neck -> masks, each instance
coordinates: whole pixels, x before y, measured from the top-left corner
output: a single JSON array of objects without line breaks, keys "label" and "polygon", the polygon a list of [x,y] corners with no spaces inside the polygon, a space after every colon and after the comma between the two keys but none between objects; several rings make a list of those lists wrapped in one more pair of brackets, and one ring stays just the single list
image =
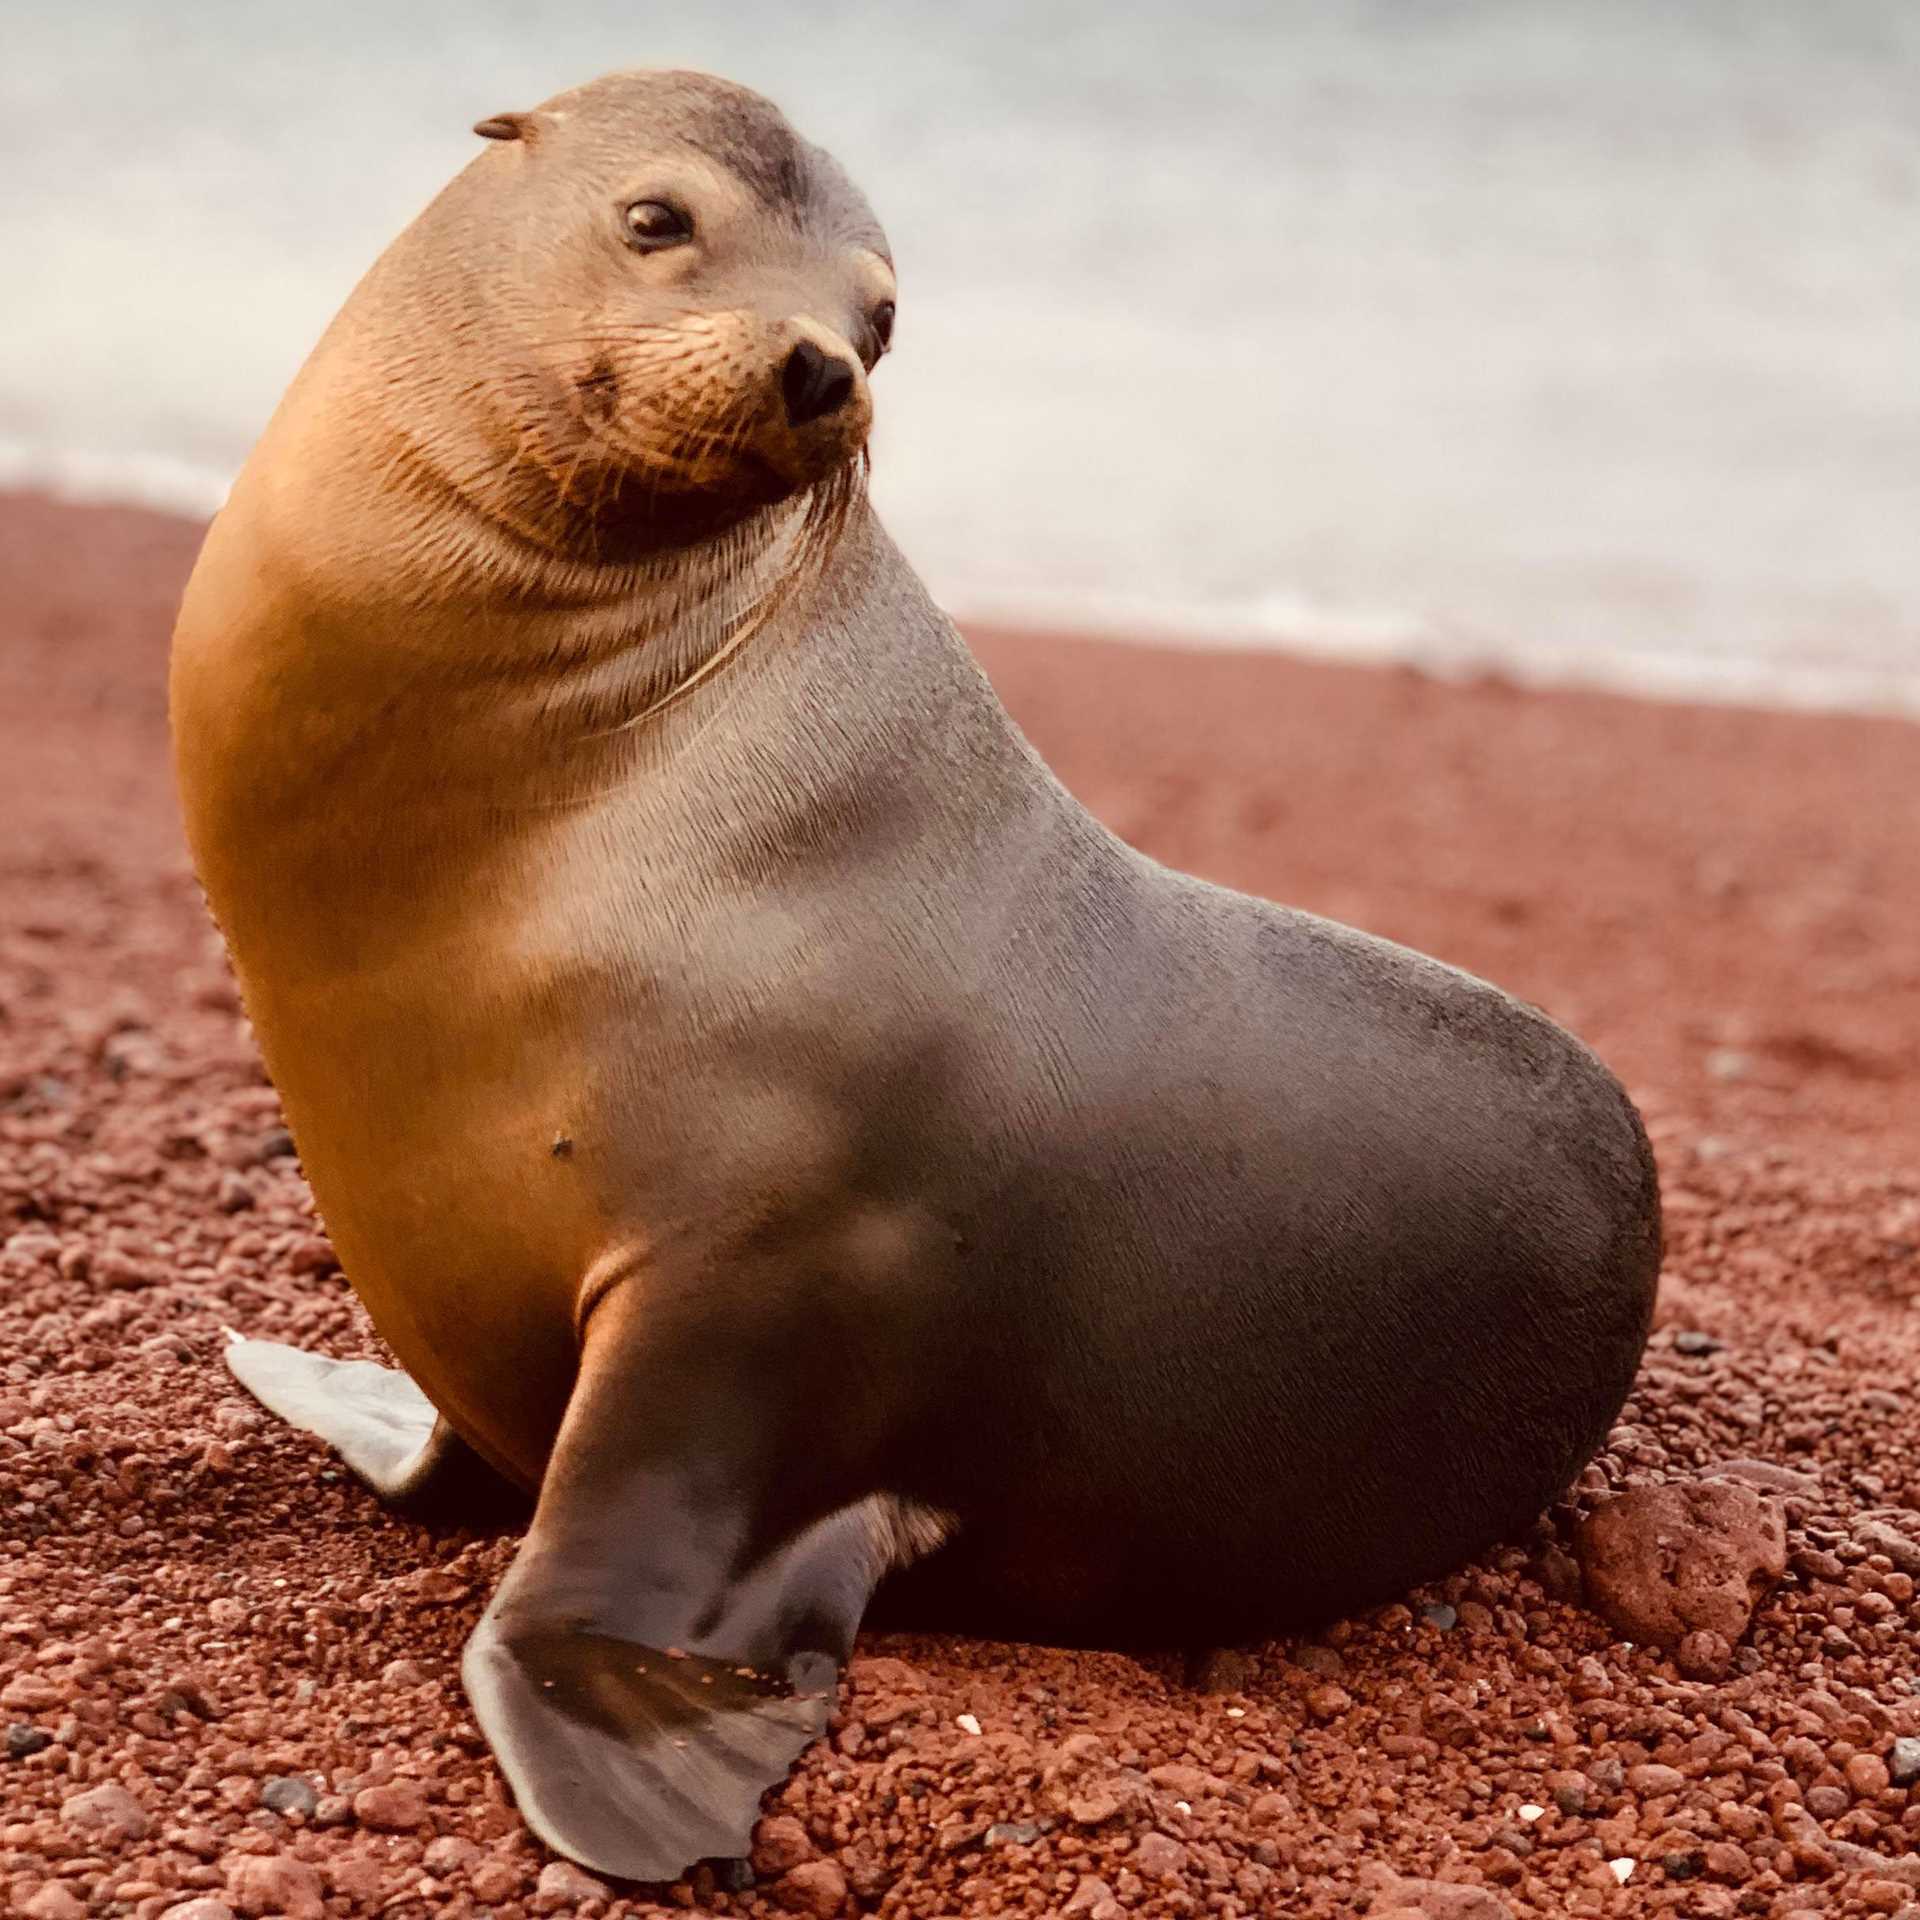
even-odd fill
[{"label": "neck", "polygon": [[[839,531],[864,509],[862,475],[853,468],[804,497],[755,512],[715,537],[622,566],[599,565],[545,553],[503,535],[472,492],[430,497],[418,476],[389,471],[389,485],[357,502],[282,496],[244,481],[209,540],[182,623],[181,685],[213,688],[197,726],[227,744],[200,757],[244,805],[266,806],[286,824],[325,821],[343,804],[375,805],[399,840],[445,833],[448,815],[538,818],[657,772],[743,673],[753,679],[808,631],[799,609],[832,580]],[[338,470],[307,465],[301,479],[329,494]],[[263,595],[263,575],[284,590]]]},{"label": "neck", "polygon": [[[538,704],[545,736],[556,741],[636,736],[740,662],[749,648],[778,644],[787,614],[826,580],[841,533],[864,504],[862,475],[849,468],[794,501],[759,511],[717,536],[621,568],[600,570],[595,594],[562,602],[559,628],[541,645],[527,645],[527,634],[509,634],[510,648],[487,659],[478,670],[511,699],[516,691]],[[502,619],[551,626],[554,608],[546,601],[502,611]]]}]

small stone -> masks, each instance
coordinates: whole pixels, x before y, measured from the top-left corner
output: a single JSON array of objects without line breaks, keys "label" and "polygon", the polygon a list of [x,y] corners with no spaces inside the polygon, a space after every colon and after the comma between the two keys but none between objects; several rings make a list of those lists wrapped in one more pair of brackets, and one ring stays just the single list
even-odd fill
[{"label": "small stone", "polygon": [[1168,1836],[1155,1831],[1148,1831],[1136,1844],[1133,1858],[1137,1871],[1150,1877],[1163,1880],[1176,1878],[1184,1872],[1188,1863],[1188,1853],[1185,1846]]},{"label": "small stone", "polygon": [[1847,1812],[1851,1804],[1851,1797],[1845,1788],[1828,1784],[1811,1787],[1806,1793],[1805,1804],[1808,1811],[1821,1821],[1832,1821]]},{"label": "small stone", "polygon": [[588,1903],[609,1904],[612,1892],[607,1884],[569,1861],[557,1860],[549,1863],[541,1870],[530,1906],[536,1914],[577,1911]]},{"label": "small stone", "polygon": [[1920,1737],[1897,1738],[1893,1743],[1887,1758],[1891,1785],[1907,1788],[1920,1780]]},{"label": "small stone", "polygon": [[1675,1768],[1657,1764],[1645,1764],[1632,1767],[1626,1772],[1626,1785],[1635,1795],[1643,1799],[1653,1798],[1679,1793],[1685,1788],[1685,1777]]},{"label": "small stone", "polygon": [[1730,1842],[1716,1841],[1707,1845],[1704,1851],[1704,1863],[1706,1870],[1716,1878],[1735,1884],[1743,1883],[1753,1873],[1753,1864],[1749,1855],[1740,1847]]},{"label": "small stone", "polygon": [[1813,1548],[1802,1547],[1793,1553],[1790,1562],[1795,1573],[1810,1581],[1839,1582],[1845,1575],[1845,1565],[1836,1555]]},{"label": "small stone", "polygon": [[418,1828],[430,1818],[425,1794],[418,1782],[399,1780],[388,1784],[365,1788],[353,1796],[352,1805],[354,1815],[361,1825],[377,1831],[400,1832]]},{"label": "small stone", "polygon": [[1040,1838],[1042,1830],[1037,1824],[1022,1822],[1000,1822],[989,1826],[984,1836],[985,1842],[989,1847],[1030,1845]]},{"label": "small stone", "polygon": [[1094,1786],[1085,1792],[1070,1797],[1065,1804],[1068,1817],[1076,1824],[1083,1826],[1095,1826],[1115,1817],[1121,1810],[1121,1800],[1111,1789],[1103,1786]]},{"label": "small stone", "polygon": [[469,1885],[476,1901],[489,1906],[501,1904],[514,1896],[521,1884],[521,1873],[514,1867],[499,1859],[486,1859],[475,1866],[469,1876]]},{"label": "small stone", "polygon": [[1446,1603],[1430,1603],[1419,1607],[1419,1617],[1423,1623],[1442,1631],[1450,1630],[1457,1624],[1458,1616],[1456,1608]]},{"label": "small stone", "polygon": [[380,1858],[366,1851],[350,1851],[329,1857],[327,1872],[333,1894],[353,1904],[356,1909],[377,1909],[389,1891],[390,1867]]},{"label": "small stone", "polygon": [[1612,1692],[1612,1680],[1603,1663],[1593,1656],[1587,1654],[1576,1661],[1572,1674],[1570,1690],[1574,1699],[1580,1701],[1609,1697]]},{"label": "small stone", "polygon": [[353,1817],[351,1800],[345,1795],[323,1795],[319,1799],[312,1817],[312,1823],[319,1827],[337,1827],[349,1824]]},{"label": "small stone", "polygon": [[1854,1538],[1870,1552],[1884,1554],[1898,1570],[1911,1576],[1920,1575],[1920,1543],[1899,1528],[1882,1520],[1867,1520],[1854,1528]]},{"label": "small stone", "polygon": [[1247,1654],[1231,1649],[1210,1649],[1196,1656],[1189,1662],[1188,1683],[1202,1693],[1227,1694],[1245,1691],[1255,1672],[1255,1662]]},{"label": "small stone", "polygon": [[1818,1499],[1823,1489],[1816,1475],[1768,1461],[1746,1458],[1736,1458],[1722,1463],[1709,1470],[1708,1479],[1730,1479],[1770,1493],[1810,1500]]},{"label": "small stone", "polygon": [[1168,1764],[1152,1768],[1148,1776],[1150,1784],[1187,1802],[1221,1794],[1221,1783],[1199,1768],[1183,1764]]},{"label": "small stone", "polygon": [[26,1758],[44,1750],[52,1744],[52,1736],[41,1729],[28,1724],[19,1723],[8,1726],[5,1738],[7,1758],[16,1760]]},{"label": "small stone", "polygon": [[1848,1784],[1856,1798],[1871,1799],[1886,1791],[1891,1781],[1890,1769],[1886,1761],[1871,1753],[1859,1753],[1849,1760],[1843,1771]]},{"label": "small stone", "polygon": [[848,1672],[855,1692],[925,1693],[929,1684],[924,1675],[908,1663],[893,1656],[870,1655],[855,1657]]},{"label": "small stone", "polygon": [[835,1862],[816,1859],[796,1867],[779,1878],[772,1890],[775,1902],[791,1911],[812,1915],[817,1920],[829,1920],[844,1909],[848,1895],[845,1874]]},{"label": "small stone", "polygon": [[1575,1544],[1592,1601],[1617,1632],[1630,1641],[1676,1647],[1691,1631],[1712,1630],[1734,1644],[1747,1632],[1757,1600],[1783,1575],[1786,1565],[1785,1519],[1778,1505],[1746,1485],[1725,1479],[1684,1481],[1633,1489],[1604,1501],[1579,1525]]},{"label": "small stone", "polygon": [[59,1882],[50,1882],[27,1900],[21,1910],[25,1920],[87,1920],[87,1908],[71,1890]]},{"label": "small stone", "polygon": [[405,1577],[405,1587],[408,1599],[413,1603],[431,1605],[456,1605],[465,1600],[472,1592],[471,1583],[450,1567],[427,1567]]},{"label": "small stone", "polygon": [[423,1864],[436,1875],[453,1875],[464,1871],[483,1857],[479,1848],[472,1842],[460,1836],[446,1835],[433,1840],[424,1851]]},{"label": "small stone", "polygon": [[112,1846],[123,1841],[138,1841],[146,1836],[151,1822],[143,1805],[123,1788],[109,1783],[72,1796],[61,1803],[62,1822],[94,1843]]},{"label": "small stone", "polygon": [[1322,1644],[1309,1644],[1298,1649],[1292,1657],[1294,1665],[1304,1671],[1326,1679],[1339,1679],[1345,1672],[1345,1658],[1336,1648]]},{"label": "small stone", "polygon": [[1682,1355],[1690,1357],[1706,1357],[1724,1350],[1722,1342],[1703,1332],[1687,1329],[1676,1334],[1673,1343],[1675,1351]]},{"label": "small stone", "polygon": [[225,1864],[227,1888],[234,1909],[240,1915],[254,1917],[285,1915],[287,1920],[323,1920],[325,1909],[320,1878],[314,1868],[288,1855],[243,1855],[230,1857]]},{"label": "small stone", "polygon": [[1328,1683],[1309,1690],[1305,1703],[1309,1712],[1317,1719],[1332,1720],[1347,1712],[1353,1705],[1352,1697],[1340,1686]]},{"label": "small stone", "polygon": [[1093,1874],[1082,1874],[1062,1911],[1066,1915],[1089,1914],[1103,1904],[1114,1902],[1113,1888],[1105,1879]]},{"label": "small stone", "polygon": [[0,1706],[28,1712],[50,1711],[65,1704],[61,1692],[42,1676],[30,1673],[20,1673],[9,1679],[0,1693]]},{"label": "small stone", "polygon": [[1920,1910],[1907,1901],[1908,1888],[1900,1882],[1883,1878],[1867,1877],[1859,1881],[1854,1889],[1854,1898],[1870,1913],[1893,1915],[1895,1920],[1901,1920],[1901,1916],[1920,1914]]},{"label": "small stone", "polygon": [[323,1274],[332,1271],[338,1266],[331,1244],[323,1236],[307,1234],[295,1237],[286,1251],[287,1271],[300,1276]]},{"label": "small stone", "polygon": [[1513,1920],[1512,1910],[1503,1900],[1484,1888],[1458,1883],[1416,1879],[1399,1881],[1387,1889],[1377,1912],[1419,1916],[1421,1920]]},{"label": "small stone", "polygon": [[1697,1680],[1712,1681],[1724,1678],[1730,1670],[1733,1654],[1732,1645],[1724,1635],[1710,1630],[1696,1630],[1683,1637],[1676,1652],[1675,1664],[1684,1677]]},{"label": "small stone", "polygon": [[1568,1771],[1558,1771],[1547,1775],[1546,1786],[1557,1808],[1568,1817],[1578,1817],[1586,1811],[1590,1795],[1590,1784],[1584,1775]]},{"label": "small stone", "polygon": [[158,1920],[236,1920],[232,1908],[224,1901],[210,1895],[202,1895],[168,1907],[158,1915]]},{"label": "small stone", "polygon": [[1577,1561],[1561,1547],[1551,1544],[1543,1547],[1529,1563],[1529,1570],[1549,1599],[1567,1603],[1578,1602],[1582,1596],[1582,1579]]},{"label": "small stone", "polygon": [[803,1824],[791,1815],[776,1815],[762,1819],[755,1831],[750,1853],[750,1861],[755,1873],[762,1878],[775,1879],[815,1857],[816,1850]]},{"label": "small stone", "polygon": [[295,1814],[308,1819],[317,1811],[318,1795],[314,1787],[306,1780],[297,1776],[271,1776],[263,1783],[260,1794],[261,1804],[281,1815]]}]

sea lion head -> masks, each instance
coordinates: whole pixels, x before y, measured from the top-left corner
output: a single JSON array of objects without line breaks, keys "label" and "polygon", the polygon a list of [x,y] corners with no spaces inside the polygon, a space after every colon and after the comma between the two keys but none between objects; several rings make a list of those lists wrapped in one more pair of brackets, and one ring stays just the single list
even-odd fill
[{"label": "sea lion head", "polygon": [[430,276],[434,350],[470,419],[446,476],[522,533],[534,528],[607,558],[689,544],[798,494],[843,491],[862,467],[873,412],[868,377],[891,340],[896,284],[886,239],[868,204],[831,156],[802,139],[768,99],[704,73],[616,73],[475,128],[492,143],[435,204],[407,256],[406,274]]}]

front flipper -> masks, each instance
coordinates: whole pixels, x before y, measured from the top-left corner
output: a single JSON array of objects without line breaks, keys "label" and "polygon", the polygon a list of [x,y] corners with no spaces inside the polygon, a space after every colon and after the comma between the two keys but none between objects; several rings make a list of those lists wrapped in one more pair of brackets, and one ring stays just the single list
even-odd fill
[{"label": "front flipper", "polygon": [[[517,1592],[512,1609],[503,1608],[513,1574],[465,1649],[461,1670],[469,1697],[530,1827],[551,1847],[598,1872],[626,1880],[669,1881],[701,1859],[745,1854],[763,1796],[826,1729],[838,1681],[835,1655],[762,1641],[762,1661],[657,1643],[669,1635],[649,1623],[661,1615],[608,1589],[595,1616],[633,1614],[629,1635],[607,1633],[582,1621],[539,1622],[540,1590]],[[723,1624],[706,1644],[731,1643]],[[849,1640],[858,1617],[857,1605],[846,1621]]]},{"label": "front flipper", "polygon": [[287,1422],[328,1442],[357,1476],[394,1507],[422,1521],[504,1521],[525,1510],[526,1496],[491,1469],[436,1413],[433,1405],[405,1372],[364,1361],[340,1361],[275,1342],[253,1340],[232,1333],[225,1351],[227,1366],[256,1399]]},{"label": "front flipper", "polygon": [[[922,1543],[889,1500],[859,1499],[766,1550],[757,1545],[769,1510],[778,1510],[782,1462],[794,1469],[777,1360],[760,1373],[725,1341],[675,1339],[669,1329],[643,1326],[624,1288],[602,1302],[590,1321],[580,1372],[524,1547],[467,1646],[461,1670],[471,1701],[530,1826],[550,1846],[598,1872],[626,1880],[669,1881],[703,1858],[745,1854],[763,1795],[826,1728],[837,1680],[870,1592],[896,1555]],[[802,1414],[814,1417],[787,1372],[786,1383]]]}]

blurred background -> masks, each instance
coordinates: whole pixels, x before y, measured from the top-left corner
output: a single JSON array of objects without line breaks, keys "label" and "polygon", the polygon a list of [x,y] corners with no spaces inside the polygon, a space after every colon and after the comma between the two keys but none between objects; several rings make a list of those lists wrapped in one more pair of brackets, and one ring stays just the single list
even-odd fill
[{"label": "blurred background", "polygon": [[866,187],[893,239],[903,284],[897,352],[881,379],[875,492],[893,531],[948,606],[968,616],[1397,658],[1742,698],[1920,709],[1920,5],[1895,0],[1355,0],[1355,4],[967,0],[966,5],[578,2],[539,10],[519,0],[43,6],[8,0],[0,81],[0,245],[12,283],[0,329],[0,481],[207,510],[288,379],[365,264],[475,148],[469,124],[619,65],[693,64],[767,90]]}]

